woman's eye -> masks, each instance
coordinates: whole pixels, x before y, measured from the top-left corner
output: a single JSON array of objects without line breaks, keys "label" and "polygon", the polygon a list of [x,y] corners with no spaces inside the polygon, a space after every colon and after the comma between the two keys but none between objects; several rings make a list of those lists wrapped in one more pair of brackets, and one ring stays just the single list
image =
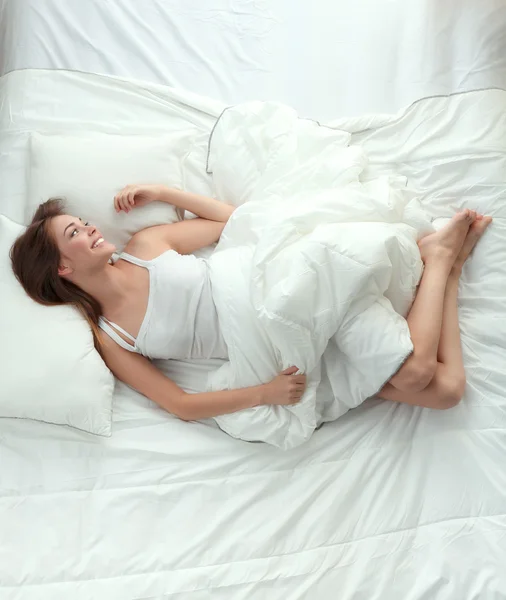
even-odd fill
[{"label": "woman's eye", "polygon": [[84,223],[84,226],[89,226],[90,224],[91,223],[88,222]]},{"label": "woman's eye", "polygon": [[74,237],[75,234],[79,232],[78,231],[77,229],[74,229],[71,234],[71,237]]}]

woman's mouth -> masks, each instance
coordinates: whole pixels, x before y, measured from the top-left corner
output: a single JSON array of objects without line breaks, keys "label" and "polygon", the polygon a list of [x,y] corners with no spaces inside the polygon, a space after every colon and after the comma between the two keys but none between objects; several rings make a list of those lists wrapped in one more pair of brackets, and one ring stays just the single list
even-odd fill
[{"label": "woman's mouth", "polygon": [[104,243],[104,238],[100,237],[101,238],[98,238],[92,246],[92,249],[96,249],[99,246]]}]

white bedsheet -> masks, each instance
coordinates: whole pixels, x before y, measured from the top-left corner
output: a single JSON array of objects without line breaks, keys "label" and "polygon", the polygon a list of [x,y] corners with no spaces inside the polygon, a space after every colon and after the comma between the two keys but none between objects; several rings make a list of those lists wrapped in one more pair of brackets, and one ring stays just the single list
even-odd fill
[{"label": "white bedsheet", "polygon": [[[506,152],[505,92],[495,90],[420,101],[397,118],[354,135],[352,140],[368,149],[370,175],[396,169],[421,191],[422,204],[434,216],[450,215],[450,205],[475,207],[494,216],[494,225],[465,269],[460,292],[463,346],[469,382],[463,403],[452,411],[441,413],[373,400],[317,431],[307,443],[286,453],[266,445],[241,442],[208,425],[178,421],[120,383],[116,393],[112,439],[96,438],[74,430],[28,421],[0,419],[0,598],[21,600],[148,599],[193,600],[205,599],[367,600],[494,600],[506,596],[506,477],[503,463],[506,450],[506,319],[506,196],[505,192]],[[29,130],[86,129],[121,132],[168,131],[178,122],[191,120],[198,132],[195,151],[186,165],[189,186],[209,191],[209,180],[204,174],[207,135],[223,105],[156,86],[135,84],[88,75],[24,71],[0,79],[0,210],[13,218],[22,217],[27,167],[26,141]],[[168,363],[167,370],[182,386],[195,390],[205,385],[209,366],[199,364],[199,377],[193,365]]]},{"label": "white bedsheet", "polygon": [[281,101],[295,107],[304,116],[326,119],[372,112],[393,112],[422,97],[493,86],[506,88],[506,3],[502,0],[412,0],[403,2],[390,0],[314,0],[307,2],[282,0],[0,0],[0,75],[15,69],[32,68],[69,69],[134,78],[180,87],[233,104],[254,99]]}]

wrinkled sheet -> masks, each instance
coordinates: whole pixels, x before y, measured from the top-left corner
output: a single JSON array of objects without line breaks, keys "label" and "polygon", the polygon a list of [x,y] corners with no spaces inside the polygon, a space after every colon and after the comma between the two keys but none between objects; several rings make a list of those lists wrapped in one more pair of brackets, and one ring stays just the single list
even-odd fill
[{"label": "wrinkled sheet", "polygon": [[265,441],[286,449],[304,442],[322,422],[336,419],[379,391],[413,351],[406,319],[423,268],[416,240],[433,229],[428,218],[417,205],[416,197],[401,187],[406,180],[382,176],[363,183],[359,180],[367,164],[366,152],[358,146],[349,146],[351,134],[299,118],[293,109],[274,103],[252,103],[225,110],[212,131],[207,164],[218,195],[238,206],[210,260],[211,281],[221,326],[229,351],[229,362],[210,378],[210,390],[243,388],[268,381],[286,368],[294,365],[307,375],[307,390],[299,404],[292,406],[262,406],[215,418],[219,425],[230,434],[249,441]]},{"label": "wrinkled sheet", "polygon": [[65,69],[138,79],[178,87],[232,104],[258,99],[279,101],[295,107],[301,115],[328,121],[339,116],[360,115],[366,112],[393,113],[422,97],[488,87],[506,87],[506,5],[503,0],[412,0],[405,2],[386,0],[314,0],[307,2],[288,0],[10,0],[0,0],[0,74],[24,68]]},{"label": "wrinkled sheet", "polygon": [[[506,478],[503,460],[506,452],[506,187],[506,92],[492,90],[422,100],[390,119],[373,117],[354,122],[351,146],[360,145],[369,157],[363,180],[383,175],[405,176],[431,218],[449,217],[456,208],[469,206],[494,216],[494,223],[466,265],[459,290],[459,311],[468,384],[462,404],[445,413],[371,399],[315,432],[307,442],[286,452],[268,444],[247,443],[230,437],[209,423],[182,423],[121,383],[115,391],[112,438],[103,440],[66,428],[13,419],[0,419],[0,597],[10,600],[69,600],[144,598],[162,600],[250,600],[260,598],[338,600],[473,600],[506,596]],[[183,182],[188,189],[214,194],[213,180],[205,172],[209,134],[224,105],[160,86],[73,73],[25,70],[0,78],[0,210],[9,216],[23,218],[28,164],[26,141],[30,131],[95,131],[149,134],[192,129],[196,139],[192,152],[181,160]],[[159,365],[188,391],[204,391],[209,374],[222,365],[218,360],[193,363],[170,361]],[[340,129],[353,126],[347,119]]]}]

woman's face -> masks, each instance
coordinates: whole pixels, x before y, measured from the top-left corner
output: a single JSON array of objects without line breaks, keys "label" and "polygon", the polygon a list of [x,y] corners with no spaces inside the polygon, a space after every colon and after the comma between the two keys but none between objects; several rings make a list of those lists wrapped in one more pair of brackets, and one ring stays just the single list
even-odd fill
[{"label": "woman's face", "polygon": [[80,218],[67,215],[61,215],[51,219],[50,225],[61,255],[61,263],[59,267],[60,276],[68,276],[74,274],[90,274],[106,265],[116,249],[114,245],[104,240],[103,236],[96,227],[88,223],[84,223]]}]

